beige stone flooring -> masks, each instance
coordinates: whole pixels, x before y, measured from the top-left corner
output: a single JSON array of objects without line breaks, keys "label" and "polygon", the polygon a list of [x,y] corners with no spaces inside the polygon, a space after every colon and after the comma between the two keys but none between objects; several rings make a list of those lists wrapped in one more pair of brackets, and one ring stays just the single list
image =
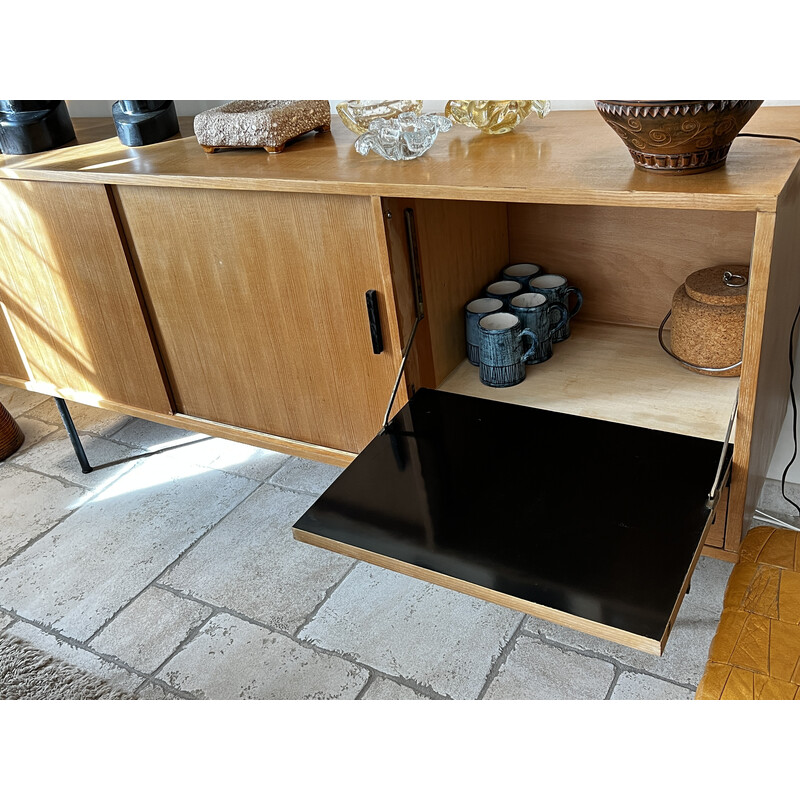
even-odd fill
[{"label": "beige stone flooring", "polygon": [[702,557],[666,650],[660,658],[615,645],[476,599],[296,542],[289,528],[340,472],[337,468],[175,429],[76,404],[70,406],[92,465],[107,465],[82,475],[51,398],[0,385],[0,398],[27,434],[23,449],[0,465],[0,628],[145,699],[692,699],[721,609],[730,564]]}]

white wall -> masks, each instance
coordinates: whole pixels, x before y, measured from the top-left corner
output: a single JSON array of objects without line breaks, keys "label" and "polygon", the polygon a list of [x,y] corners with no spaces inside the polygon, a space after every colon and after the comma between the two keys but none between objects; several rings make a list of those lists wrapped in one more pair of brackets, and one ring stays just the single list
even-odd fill
[{"label": "white wall", "polygon": [[[76,117],[95,117],[110,116],[113,100],[66,100],[71,116]],[[192,116],[204,110],[229,102],[228,100],[175,100],[178,116]],[[551,100],[552,110],[594,109],[594,100]],[[442,112],[447,100],[425,100],[423,110],[427,113]],[[800,105],[800,100],[767,100],[763,105]],[[332,109],[341,100],[330,100]]]},{"label": "white wall", "polygon": [[[782,473],[791,458],[793,449],[791,410],[790,406],[784,421],[781,435],[768,472],[768,477],[779,480]],[[68,100],[67,104],[71,115],[75,117],[100,116],[111,116],[112,100]],[[178,116],[192,116],[204,110],[223,104],[227,100],[175,100]],[[553,110],[586,109],[594,109],[593,100],[551,100]],[[425,100],[424,111],[428,113],[443,112],[446,100]],[[788,481],[800,484],[800,457],[792,467],[787,476]],[[767,100],[763,105],[800,105],[800,100]],[[794,357],[800,374],[800,341]],[[332,109],[340,100],[330,100]],[[789,329],[786,333],[786,342],[788,346]],[[799,395],[800,388],[796,388]]]},{"label": "white wall", "polygon": [[[111,106],[116,101],[110,100],[66,100],[71,117],[111,117]],[[179,116],[193,116],[205,110],[222,104],[229,101],[223,100],[181,100],[176,102],[176,110]]]},{"label": "white wall", "polygon": [[[111,107],[114,100],[66,100],[71,117],[96,117],[111,116]],[[229,101],[225,100],[175,100],[178,116],[192,116],[204,110],[218,106]],[[593,109],[595,103],[591,100],[555,100],[551,102],[553,110],[584,109]],[[447,100],[425,100],[423,110],[427,113],[443,112]],[[342,100],[330,100],[332,110]]]}]

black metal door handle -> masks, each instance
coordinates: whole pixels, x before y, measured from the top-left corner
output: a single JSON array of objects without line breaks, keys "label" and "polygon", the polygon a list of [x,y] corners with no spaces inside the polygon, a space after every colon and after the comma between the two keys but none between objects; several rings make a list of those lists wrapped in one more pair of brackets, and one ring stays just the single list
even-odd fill
[{"label": "black metal door handle", "polygon": [[376,290],[368,290],[366,293],[366,301],[370,332],[374,354],[380,354],[383,350],[383,341],[381,325],[378,304],[378,295]]}]

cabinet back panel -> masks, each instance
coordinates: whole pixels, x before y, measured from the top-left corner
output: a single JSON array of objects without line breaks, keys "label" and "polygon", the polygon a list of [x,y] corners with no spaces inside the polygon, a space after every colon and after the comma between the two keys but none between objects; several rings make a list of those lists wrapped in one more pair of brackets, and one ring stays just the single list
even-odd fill
[{"label": "cabinet back panel", "polygon": [[547,272],[563,274],[584,293],[582,319],[652,327],[657,327],[671,306],[673,293],[689,274],[701,268],[724,264],[749,265],[755,226],[755,212],[738,212],[557,205],[508,204],[509,248],[511,262],[533,262],[542,265]]}]

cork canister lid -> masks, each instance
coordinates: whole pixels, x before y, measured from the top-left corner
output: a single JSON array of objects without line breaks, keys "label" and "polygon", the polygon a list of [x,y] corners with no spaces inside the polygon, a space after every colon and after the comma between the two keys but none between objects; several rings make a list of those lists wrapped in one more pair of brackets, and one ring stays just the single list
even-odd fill
[{"label": "cork canister lid", "polygon": [[719,305],[732,306],[745,304],[747,299],[749,274],[749,267],[731,265],[706,268],[695,272],[688,276],[685,282],[685,289],[688,295],[697,302],[713,305]]}]

